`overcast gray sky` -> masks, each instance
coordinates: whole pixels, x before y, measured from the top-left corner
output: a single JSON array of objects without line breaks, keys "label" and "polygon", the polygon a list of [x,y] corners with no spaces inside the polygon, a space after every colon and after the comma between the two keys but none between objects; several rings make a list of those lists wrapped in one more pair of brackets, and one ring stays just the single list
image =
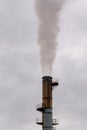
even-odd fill
[{"label": "overcast gray sky", "polygon": [[[37,43],[37,30],[38,26],[37,19],[34,8],[35,4],[35,0],[0,0],[0,130],[37,130],[35,129],[41,130],[41,127],[35,124],[35,119],[42,116],[35,110],[36,104],[41,103],[41,70],[39,54],[39,49]],[[66,0],[66,1],[60,14],[60,31],[57,39],[58,43],[57,56],[54,64],[53,77],[59,79],[60,84],[59,87],[55,89],[53,93],[54,99],[54,113],[55,117],[59,119],[60,125],[56,128],[59,130],[83,130],[87,129],[87,123],[86,125],[87,117],[87,59],[87,0],[81,1],[83,0]]]}]

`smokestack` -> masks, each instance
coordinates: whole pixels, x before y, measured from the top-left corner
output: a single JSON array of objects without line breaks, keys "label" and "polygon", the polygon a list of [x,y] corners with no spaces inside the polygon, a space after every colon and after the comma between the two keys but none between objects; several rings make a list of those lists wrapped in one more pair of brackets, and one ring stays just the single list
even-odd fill
[{"label": "smokestack", "polygon": [[[59,28],[58,24],[59,20],[59,15],[62,3],[62,0],[36,0],[36,10],[38,17],[39,22],[38,31],[38,42],[40,49],[41,64],[42,68],[42,74],[45,75],[52,75],[52,71],[53,65],[55,58],[56,54],[57,42],[56,43],[57,32],[59,32]],[[53,130],[53,125],[58,125],[58,124],[57,120],[52,118],[53,116],[52,109],[52,92],[54,88],[54,87],[58,85],[58,82],[53,82],[51,76],[46,76],[42,77],[42,102],[38,107],[37,105],[37,110],[41,112],[42,113],[42,117],[41,120],[37,119],[36,123],[40,125],[42,125],[42,130]]]},{"label": "smokestack", "polygon": [[43,77],[42,78],[42,103],[38,106],[37,107],[37,111],[43,112],[42,113],[42,119],[40,120],[37,119],[36,123],[40,125],[42,125],[42,130],[53,130],[53,125],[58,125],[58,123],[56,119],[53,119],[53,115],[52,110],[53,110],[52,103],[52,92],[54,88],[54,87],[58,85],[58,82],[52,82],[52,77],[50,76],[45,76]]}]

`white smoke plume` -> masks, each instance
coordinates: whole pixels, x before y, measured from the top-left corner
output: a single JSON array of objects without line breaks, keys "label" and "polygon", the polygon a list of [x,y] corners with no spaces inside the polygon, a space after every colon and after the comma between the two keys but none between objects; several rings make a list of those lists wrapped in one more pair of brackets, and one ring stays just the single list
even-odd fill
[{"label": "white smoke plume", "polygon": [[59,15],[62,3],[62,0],[36,0],[36,10],[38,17],[39,24],[38,33],[39,37],[38,35],[38,43],[40,47],[41,63],[42,67],[42,71],[43,75],[52,75],[52,70],[53,64],[56,54],[57,43],[56,40],[57,34],[59,30],[58,23],[58,17],[59,19],[58,15]]}]

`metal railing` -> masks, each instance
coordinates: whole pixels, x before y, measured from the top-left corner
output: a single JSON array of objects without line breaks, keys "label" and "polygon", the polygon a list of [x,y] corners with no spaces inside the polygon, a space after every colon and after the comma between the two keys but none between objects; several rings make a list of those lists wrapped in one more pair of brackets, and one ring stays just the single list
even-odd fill
[{"label": "metal railing", "polygon": [[53,125],[58,125],[59,124],[59,120],[57,119],[53,119]]},{"label": "metal railing", "polygon": [[42,118],[36,118],[36,122],[42,122]]},{"label": "metal railing", "polygon": [[42,125],[43,123],[42,119],[40,118],[36,118],[36,124]]},{"label": "metal railing", "polygon": [[[54,125],[58,125],[59,124],[59,120],[57,119],[52,119],[52,124]],[[36,123],[38,124],[42,124],[43,123],[42,118],[36,118]],[[55,130],[55,127],[54,128]]]},{"label": "metal railing", "polygon": [[45,105],[41,103],[36,105],[36,109],[42,108],[43,110],[45,107]]},{"label": "metal railing", "polygon": [[38,104],[36,106],[37,109],[42,107],[42,103]]}]

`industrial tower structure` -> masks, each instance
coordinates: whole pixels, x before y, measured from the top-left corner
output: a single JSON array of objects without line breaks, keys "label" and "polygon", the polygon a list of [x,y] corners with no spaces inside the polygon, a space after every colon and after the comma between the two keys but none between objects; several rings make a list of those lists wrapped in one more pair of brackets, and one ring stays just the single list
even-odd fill
[{"label": "industrial tower structure", "polygon": [[42,130],[53,130],[54,129],[53,125],[58,125],[58,121],[55,119],[53,119],[52,106],[52,91],[54,88],[54,87],[58,85],[58,82],[52,82],[52,77],[50,76],[45,76],[43,77],[42,78],[42,103],[38,106],[37,107],[37,111],[40,111],[42,114],[42,118],[41,119],[37,119],[36,122],[37,124],[42,125]]}]

